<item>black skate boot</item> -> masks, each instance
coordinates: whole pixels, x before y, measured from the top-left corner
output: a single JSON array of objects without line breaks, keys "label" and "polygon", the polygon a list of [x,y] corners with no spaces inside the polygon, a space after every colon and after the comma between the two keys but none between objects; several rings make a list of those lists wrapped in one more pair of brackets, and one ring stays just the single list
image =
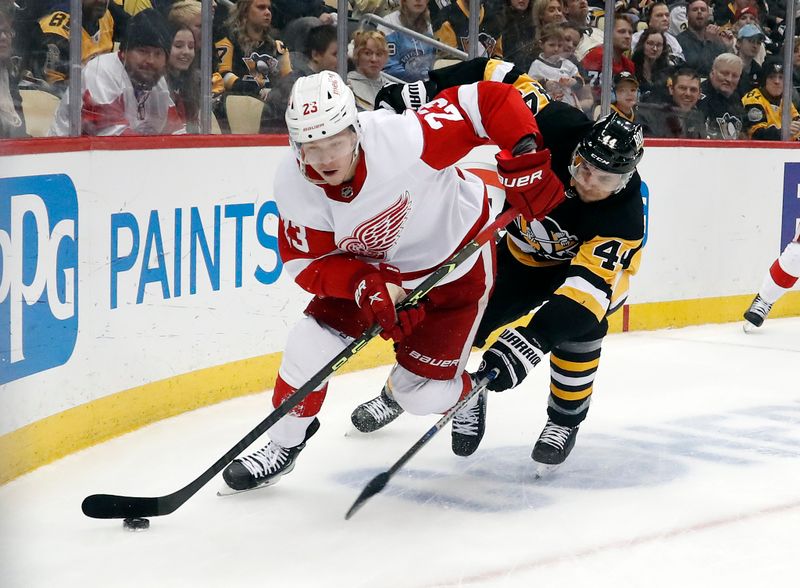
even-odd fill
[{"label": "black skate boot", "polygon": [[454,415],[452,423],[452,452],[459,456],[469,456],[476,451],[484,435],[485,429],[487,397],[487,392],[484,390],[458,411]]},{"label": "black skate boot", "polygon": [[765,319],[772,308],[772,304],[768,303],[761,298],[760,295],[756,295],[749,308],[743,315],[745,319],[744,328],[745,332],[749,332],[754,328],[761,327]]},{"label": "black skate boot", "polygon": [[534,447],[532,454],[532,459],[538,463],[549,465],[558,465],[563,463],[570,453],[575,443],[579,426],[572,427],[556,425],[549,417],[547,422]]},{"label": "black skate boot", "polygon": [[386,386],[379,396],[358,406],[351,415],[351,420],[354,426],[360,431],[366,433],[373,432],[389,424],[404,412],[397,402],[388,395]]},{"label": "black skate boot", "polygon": [[223,472],[223,479],[232,490],[243,491],[274,484],[284,475],[290,472],[294,468],[297,457],[304,447],[309,438],[315,434],[320,426],[319,420],[315,418],[308,427],[303,442],[295,447],[285,448],[272,441],[265,447],[251,454],[234,460]]}]

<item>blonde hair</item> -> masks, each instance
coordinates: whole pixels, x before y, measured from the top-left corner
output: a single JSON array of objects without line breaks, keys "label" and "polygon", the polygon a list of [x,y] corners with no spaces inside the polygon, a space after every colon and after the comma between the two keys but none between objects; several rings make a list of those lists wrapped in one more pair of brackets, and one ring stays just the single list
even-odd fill
[{"label": "blonde hair", "polygon": [[428,8],[427,8],[415,18],[412,19],[412,17],[408,10],[407,3],[401,0],[399,9],[400,24],[416,32],[425,34],[431,25],[430,12]]},{"label": "blonde hair", "polygon": [[254,50],[260,45],[265,42],[275,43],[269,32],[269,30],[265,31],[261,40],[255,42],[246,35],[246,24],[249,12],[254,0],[238,0],[230,13],[230,15],[226,22],[226,26],[228,31],[230,40],[237,44],[247,54]]},{"label": "blonde hair", "polygon": [[174,3],[169,11],[167,20],[171,24],[176,25],[189,26],[192,19],[200,15],[202,10],[201,2],[197,0],[179,0]]},{"label": "blonde hair", "polygon": [[354,61],[358,60],[360,52],[365,49],[369,40],[372,40],[376,42],[382,52],[388,54],[388,46],[385,35],[381,32],[376,30],[358,30],[354,33],[353,40],[353,49],[352,53]]}]

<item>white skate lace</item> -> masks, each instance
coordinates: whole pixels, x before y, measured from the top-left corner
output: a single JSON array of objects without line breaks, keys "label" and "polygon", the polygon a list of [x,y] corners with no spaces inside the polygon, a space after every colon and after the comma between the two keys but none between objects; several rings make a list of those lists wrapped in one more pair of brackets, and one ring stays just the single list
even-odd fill
[{"label": "white skate lace", "polygon": [[763,300],[759,295],[754,300],[749,310],[763,317],[766,317],[770,310],[772,305]]},{"label": "white skate lace", "polygon": [[560,450],[564,447],[569,436],[573,429],[570,427],[556,425],[549,420],[539,439],[539,441],[552,446]]},{"label": "white skate lace", "polygon": [[253,476],[258,477],[272,473],[280,469],[287,462],[289,453],[288,450],[272,442],[270,442],[267,446],[253,453],[238,460]]},{"label": "white skate lace", "polygon": [[471,407],[463,408],[456,413],[453,418],[453,432],[458,434],[465,435],[474,436],[478,434],[480,415],[480,411],[479,402],[476,401]]},{"label": "white skate lace", "polygon": [[383,421],[391,418],[395,412],[394,408],[385,401],[383,395],[377,397],[363,405],[364,409],[378,422],[383,422]]}]

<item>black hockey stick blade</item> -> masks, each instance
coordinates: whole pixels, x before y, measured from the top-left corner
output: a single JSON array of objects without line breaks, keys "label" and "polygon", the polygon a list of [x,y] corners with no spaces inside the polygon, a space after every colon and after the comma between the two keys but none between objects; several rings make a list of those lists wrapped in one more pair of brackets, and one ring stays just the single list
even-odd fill
[{"label": "black hockey stick blade", "polygon": [[381,492],[388,482],[390,478],[390,473],[387,470],[374,477],[365,487],[345,515],[345,519],[348,520],[359,510],[364,503],[377,493]]},{"label": "black hockey stick blade", "polygon": [[[125,518],[142,518],[167,515],[175,511],[278,421],[326,381],[354,355],[364,348],[369,341],[381,332],[381,327],[376,323],[325,365],[305,384],[287,398],[251,431],[196,479],[174,493],[160,497],[135,497],[100,494],[91,495],[85,498],[82,504],[82,511],[88,517],[102,519]],[[474,254],[493,237],[495,232],[510,223],[517,214],[515,209],[509,208],[492,223],[480,231],[476,237],[465,245],[448,260],[433,272],[399,304],[398,308],[419,303],[441,280]]]}]

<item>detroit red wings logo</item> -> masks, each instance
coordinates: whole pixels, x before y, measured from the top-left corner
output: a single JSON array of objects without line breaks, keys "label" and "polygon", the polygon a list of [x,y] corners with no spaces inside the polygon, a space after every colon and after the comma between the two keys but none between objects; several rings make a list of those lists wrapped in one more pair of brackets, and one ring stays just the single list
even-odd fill
[{"label": "detroit red wings logo", "polygon": [[387,253],[396,243],[407,219],[410,209],[410,193],[405,192],[386,210],[358,225],[354,230],[352,235],[341,240],[338,244],[339,249],[359,256],[382,260],[386,259]]}]

